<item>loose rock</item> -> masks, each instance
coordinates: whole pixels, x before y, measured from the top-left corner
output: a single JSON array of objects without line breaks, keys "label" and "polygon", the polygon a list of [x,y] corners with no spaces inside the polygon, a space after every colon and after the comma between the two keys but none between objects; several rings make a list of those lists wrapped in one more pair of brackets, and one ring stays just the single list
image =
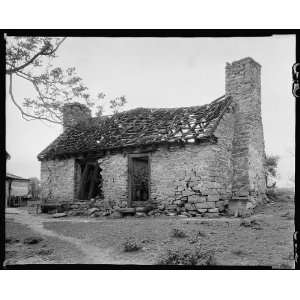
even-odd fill
[{"label": "loose rock", "polygon": [[44,239],[40,237],[27,237],[29,238],[25,238],[23,241],[24,244],[36,244],[42,241]]},{"label": "loose rock", "polygon": [[52,215],[52,218],[59,218],[67,216],[67,214],[65,213],[56,213]]},{"label": "loose rock", "polygon": [[94,214],[94,213],[99,211],[99,209],[94,207],[95,208],[92,208],[88,209],[88,214],[90,215]]},{"label": "loose rock", "polygon": [[138,218],[142,217],[146,217],[147,216],[146,213],[142,212],[136,212],[135,216]]},{"label": "loose rock", "polygon": [[114,219],[122,218],[123,216],[120,212],[116,211],[114,212],[109,216]]}]

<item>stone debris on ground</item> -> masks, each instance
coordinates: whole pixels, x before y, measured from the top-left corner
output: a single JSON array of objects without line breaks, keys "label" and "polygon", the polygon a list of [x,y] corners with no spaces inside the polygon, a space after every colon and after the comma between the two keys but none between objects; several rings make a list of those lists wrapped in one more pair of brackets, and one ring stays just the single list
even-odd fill
[{"label": "stone debris on ground", "polygon": [[88,209],[88,213],[89,215],[93,215],[95,213],[99,211],[99,209],[95,207]]},{"label": "stone debris on ground", "polygon": [[65,213],[56,213],[52,215],[52,218],[58,218],[65,217],[68,215]]},{"label": "stone debris on ground", "polygon": [[29,238],[25,238],[23,241],[24,244],[36,244],[41,242],[42,240],[43,242],[43,238],[39,237],[27,237]]},{"label": "stone debris on ground", "polygon": [[155,205],[155,203],[149,205],[134,207],[126,207],[126,203],[119,205],[112,201],[106,201],[100,198],[94,198],[90,200],[83,200],[79,201],[77,200],[64,207],[64,212],[57,212],[52,214],[52,218],[58,218],[70,216],[82,216],[95,218],[102,217],[120,218],[129,216],[142,217],[147,217],[168,216],[173,217],[178,216],[188,218],[198,217],[217,218],[223,216],[229,216],[227,209],[228,201],[224,200],[216,202],[207,200],[215,200],[213,197],[203,196],[192,194],[182,198],[179,200],[175,198],[172,205],[160,204]]},{"label": "stone debris on ground", "polygon": [[8,237],[6,237],[5,242],[5,243],[10,244],[18,243],[21,241],[19,239]]}]

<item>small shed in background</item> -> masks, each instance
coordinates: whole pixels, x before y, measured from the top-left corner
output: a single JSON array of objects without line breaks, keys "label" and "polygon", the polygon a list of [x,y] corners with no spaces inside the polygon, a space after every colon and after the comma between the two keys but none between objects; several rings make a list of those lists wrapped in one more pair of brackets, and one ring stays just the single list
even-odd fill
[{"label": "small shed in background", "polygon": [[6,173],[6,186],[5,203],[6,207],[12,207],[25,206],[27,203],[27,201],[30,197],[29,192],[29,188],[30,180],[8,173]]}]

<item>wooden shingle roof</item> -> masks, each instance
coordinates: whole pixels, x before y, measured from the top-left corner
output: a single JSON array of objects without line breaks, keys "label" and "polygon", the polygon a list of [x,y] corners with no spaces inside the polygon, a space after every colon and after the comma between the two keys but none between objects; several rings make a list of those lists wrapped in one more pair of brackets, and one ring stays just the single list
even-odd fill
[{"label": "wooden shingle roof", "polygon": [[200,106],[173,108],[160,108],[156,109],[144,108],[138,108],[126,111],[110,116],[96,118],[92,118],[87,122],[79,124],[72,128],[66,130],[45,149],[38,156],[39,160],[54,158],[63,155],[76,155],[84,153],[123,148],[155,144],[179,142],[184,143],[197,141],[212,136],[222,116],[231,102],[230,97],[222,96],[209,104]]}]

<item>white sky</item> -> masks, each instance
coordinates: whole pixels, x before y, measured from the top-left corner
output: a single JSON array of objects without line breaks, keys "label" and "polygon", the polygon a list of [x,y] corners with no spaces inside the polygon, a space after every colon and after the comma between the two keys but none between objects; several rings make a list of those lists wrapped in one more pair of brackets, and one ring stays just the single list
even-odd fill
[{"label": "white sky", "polygon": [[[137,107],[171,107],[201,105],[209,102],[224,94],[225,86],[225,64],[249,56],[254,59],[262,65],[262,115],[265,139],[266,154],[278,154],[281,158],[279,165],[279,185],[285,186],[291,183],[287,180],[294,173],[294,157],[288,152],[294,149],[295,109],[294,99],[291,90],[291,68],[295,60],[295,37],[290,35],[254,38],[68,38],[58,51],[57,65],[66,67],[75,66],[78,74],[82,77],[92,94],[104,92],[108,99],[125,94],[128,101],[125,110]],[[28,122],[23,120],[7,94],[6,105],[6,136],[7,150],[12,157],[7,164],[7,171],[23,177],[40,177],[40,164],[35,156],[40,152],[60,134],[63,129],[59,126],[47,124],[40,121],[34,121]],[[16,99],[20,102],[33,93],[32,88],[26,83],[16,79],[14,85]],[[107,108],[106,113],[110,112]]]}]

